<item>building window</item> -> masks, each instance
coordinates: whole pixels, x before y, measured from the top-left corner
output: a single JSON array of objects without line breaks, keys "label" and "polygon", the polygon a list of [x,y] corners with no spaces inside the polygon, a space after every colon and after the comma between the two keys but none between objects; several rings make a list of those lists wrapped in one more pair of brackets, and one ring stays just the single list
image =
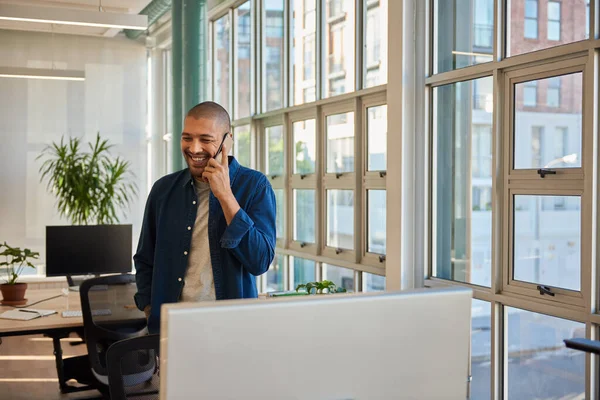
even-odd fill
[{"label": "building window", "polygon": [[547,36],[548,40],[559,41],[561,37],[561,3],[556,1],[548,1],[548,17]]},{"label": "building window", "polygon": [[537,81],[530,81],[525,84],[523,88],[523,105],[529,107],[535,107],[537,104]]},{"label": "building window", "polygon": [[552,107],[560,107],[561,83],[561,77],[554,77],[549,79],[548,78],[547,97],[547,106]]},{"label": "building window", "polygon": [[525,0],[525,17],[524,34],[525,38],[532,39],[538,39],[538,0]]},{"label": "building window", "polygon": [[494,28],[493,19],[493,4],[486,0],[476,0],[474,4],[475,11],[474,12],[475,16],[474,31],[474,44],[477,48],[484,49],[491,51],[493,43],[493,26]]}]

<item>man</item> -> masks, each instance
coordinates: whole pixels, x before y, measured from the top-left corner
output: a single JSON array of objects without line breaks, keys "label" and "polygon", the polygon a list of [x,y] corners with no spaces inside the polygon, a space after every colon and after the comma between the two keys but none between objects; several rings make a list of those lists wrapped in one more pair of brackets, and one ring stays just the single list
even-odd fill
[{"label": "man", "polygon": [[181,148],[188,168],[161,178],[153,186],[147,201],[139,243],[134,259],[136,270],[137,291],[135,299],[138,308],[147,314],[149,332],[159,332],[160,310],[162,304],[180,301],[206,301],[239,298],[256,298],[257,292],[254,277],[265,273],[273,260],[276,237],[276,206],[274,193],[267,178],[259,172],[243,167],[232,157],[227,156],[229,149],[225,140],[231,131],[229,115],[224,108],[213,102],[204,102],[192,108],[186,116],[181,141]]}]

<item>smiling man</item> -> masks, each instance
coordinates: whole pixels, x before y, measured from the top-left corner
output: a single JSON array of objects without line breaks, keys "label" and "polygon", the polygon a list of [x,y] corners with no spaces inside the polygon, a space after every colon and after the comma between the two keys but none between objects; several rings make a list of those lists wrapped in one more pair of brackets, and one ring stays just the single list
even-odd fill
[{"label": "smiling man", "polygon": [[226,299],[257,297],[255,277],[267,271],[274,257],[276,216],[275,196],[270,184],[263,174],[242,166],[232,157],[227,157],[231,135],[230,118],[225,109],[215,102],[203,102],[187,112],[181,137],[181,149],[188,168],[161,178],[153,186],[147,201],[138,247],[134,259],[138,292],[134,295],[138,308],[147,314],[149,332],[159,332],[160,310],[162,304],[180,301],[208,301]]}]

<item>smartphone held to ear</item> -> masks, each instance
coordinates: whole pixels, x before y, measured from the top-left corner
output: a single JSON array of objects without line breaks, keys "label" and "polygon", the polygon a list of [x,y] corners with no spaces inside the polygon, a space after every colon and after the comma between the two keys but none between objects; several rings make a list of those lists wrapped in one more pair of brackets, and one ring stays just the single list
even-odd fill
[{"label": "smartphone held to ear", "polygon": [[220,145],[214,157],[213,158],[217,159],[217,158],[221,153],[225,144],[227,151],[230,151],[232,147],[233,143],[232,135],[229,133],[225,133],[222,140]]}]

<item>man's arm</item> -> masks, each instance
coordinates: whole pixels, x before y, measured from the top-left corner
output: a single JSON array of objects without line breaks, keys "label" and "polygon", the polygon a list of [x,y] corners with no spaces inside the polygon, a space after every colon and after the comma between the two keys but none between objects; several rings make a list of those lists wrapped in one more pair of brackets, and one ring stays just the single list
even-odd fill
[{"label": "man's arm", "polygon": [[268,270],[273,259],[276,240],[276,204],[274,192],[269,183],[265,181],[257,190],[247,210],[240,208],[230,222],[221,239],[221,246],[230,250],[233,254],[245,267],[250,273],[256,276],[263,274]]},{"label": "man's arm", "polygon": [[136,276],[137,292],[134,297],[137,307],[148,315],[151,301],[151,292],[155,250],[156,228],[155,213],[154,186],[150,193],[146,204],[141,232],[136,253],[133,258],[136,271]]}]

